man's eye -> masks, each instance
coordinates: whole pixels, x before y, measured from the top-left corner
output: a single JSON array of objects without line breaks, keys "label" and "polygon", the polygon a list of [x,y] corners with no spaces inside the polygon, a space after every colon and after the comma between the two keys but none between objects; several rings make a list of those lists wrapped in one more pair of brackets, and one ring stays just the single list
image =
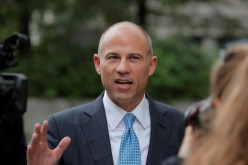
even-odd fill
[{"label": "man's eye", "polygon": [[118,59],[118,57],[116,56],[109,56],[108,59]]},{"label": "man's eye", "polygon": [[140,58],[137,56],[131,56],[130,59],[133,60],[138,60]]}]

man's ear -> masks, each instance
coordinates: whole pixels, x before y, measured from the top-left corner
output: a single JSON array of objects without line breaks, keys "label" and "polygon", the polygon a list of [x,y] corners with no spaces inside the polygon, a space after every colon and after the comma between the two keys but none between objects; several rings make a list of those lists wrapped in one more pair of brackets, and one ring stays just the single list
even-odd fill
[{"label": "man's ear", "polygon": [[150,76],[155,72],[156,68],[157,60],[157,56],[152,56],[149,64],[149,76]]},{"label": "man's ear", "polygon": [[98,54],[94,54],[93,58],[95,66],[96,73],[97,72],[100,76],[101,73],[100,62],[100,56]]}]

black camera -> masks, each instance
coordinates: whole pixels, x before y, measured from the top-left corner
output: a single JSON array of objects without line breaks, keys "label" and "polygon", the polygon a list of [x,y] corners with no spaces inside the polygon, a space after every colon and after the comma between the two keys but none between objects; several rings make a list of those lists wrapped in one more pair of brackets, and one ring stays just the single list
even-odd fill
[{"label": "black camera", "polygon": [[22,165],[26,164],[26,140],[25,135],[23,129],[23,114],[26,112],[27,100],[28,83],[27,78],[24,74],[18,73],[2,73],[2,69],[3,70],[7,68],[14,67],[18,65],[17,55],[23,53],[30,45],[29,40],[27,36],[22,34],[13,34],[6,39],[0,42],[0,164],[17,164]]},{"label": "black camera", "polygon": [[[18,73],[0,73],[0,125],[4,124],[4,122],[10,122],[21,116],[26,112],[27,100],[28,83],[27,78],[24,74]],[[29,40],[27,36],[23,34],[13,34],[1,42],[0,43],[0,71],[1,71],[7,68],[14,67],[18,65],[18,61],[15,57],[17,50],[22,51],[29,49],[30,44]]]}]

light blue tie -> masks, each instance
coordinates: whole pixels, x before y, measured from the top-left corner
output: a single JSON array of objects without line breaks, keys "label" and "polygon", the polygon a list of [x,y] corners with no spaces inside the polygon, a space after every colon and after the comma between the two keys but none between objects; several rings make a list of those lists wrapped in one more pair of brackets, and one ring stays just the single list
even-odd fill
[{"label": "light blue tie", "polygon": [[125,124],[125,131],[123,135],[122,136],[120,148],[119,157],[119,165],[141,165],[141,156],[139,144],[137,137],[132,127],[133,125],[133,123],[136,117],[131,113],[127,113],[124,118]]}]

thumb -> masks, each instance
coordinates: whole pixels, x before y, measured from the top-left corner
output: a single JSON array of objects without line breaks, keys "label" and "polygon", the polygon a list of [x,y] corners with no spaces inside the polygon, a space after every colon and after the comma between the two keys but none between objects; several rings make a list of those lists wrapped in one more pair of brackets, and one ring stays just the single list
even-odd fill
[{"label": "thumb", "polygon": [[57,147],[56,147],[54,151],[55,152],[55,156],[56,155],[60,158],[71,142],[71,138],[69,137],[64,137],[60,142]]}]

